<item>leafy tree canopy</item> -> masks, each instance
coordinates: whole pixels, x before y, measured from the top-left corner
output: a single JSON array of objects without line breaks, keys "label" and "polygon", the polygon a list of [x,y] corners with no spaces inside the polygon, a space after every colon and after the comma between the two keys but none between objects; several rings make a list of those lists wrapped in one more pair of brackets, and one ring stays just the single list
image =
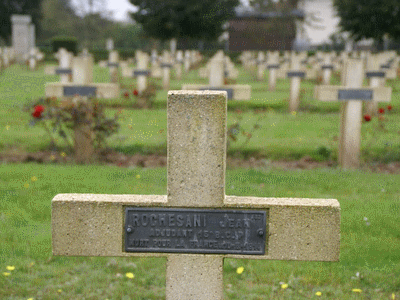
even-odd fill
[{"label": "leafy tree canopy", "polygon": [[349,32],[352,38],[357,41],[366,38],[372,38],[381,42],[386,34],[391,38],[396,39],[400,38],[400,0],[334,0],[334,6],[336,9],[340,18],[340,26],[343,31]]},{"label": "leafy tree canopy", "polygon": [[0,36],[4,41],[9,42],[11,38],[11,16],[14,14],[31,15],[32,19],[32,22],[36,25],[36,29],[38,29],[40,14],[40,6],[41,0],[0,0]]},{"label": "leafy tree canopy", "polygon": [[163,40],[167,40],[173,38],[189,38],[209,40],[215,40],[222,34],[223,30],[222,25],[234,15],[234,8],[239,4],[239,0],[202,0],[198,1],[178,0],[128,0],[134,5],[138,7],[138,11],[131,14],[133,19],[142,25],[143,29],[149,36]]}]

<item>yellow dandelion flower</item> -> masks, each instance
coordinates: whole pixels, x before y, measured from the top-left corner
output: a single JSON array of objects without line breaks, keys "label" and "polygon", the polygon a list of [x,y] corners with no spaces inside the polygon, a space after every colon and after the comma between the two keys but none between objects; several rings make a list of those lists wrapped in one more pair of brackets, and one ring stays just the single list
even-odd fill
[{"label": "yellow dandelion flower", "polygon": [[323,294],[319,291],[318,291],[314,294],[317,296],[321,296]]},{"label": "yellow dandelion flower", "polygon": [[352,292],[360,293],[363,291],[360,289],[352,289]]},{"label": "yellow dandelion flower", "polygon": [[62,290],[60,289],[57,290],[58,293],[62,293]]},{"label": "yellow dandelion flower", "polygon": [[236,271],[237,274],[242,274],[244,270],[244,267],[238,267]]},{"label": "yellow dandelion flower", "polygon": [[34,182],[38,180],[38,178],[36,176],[32,176],[31,179],[32,182]]},{"label": "yellow dandelion flower", "polygon": [[285,283],[281,285],[282,290],[283,289],[287,289],[288,288],[288,284]]},{"label": "yellow dandelion flower", "polygon": [[25,183],[24,186],[25,188],[29,188],[29,183]]},{"label": "yellow dandelion flower", "polygon": [[66,156],[66,153],[65,152],[61,152],[61,156],[64,157]]},{"label": "yellow dandelion flower", "polygon": [[10,126],[11,125],[6,125],[6,130],[9,130]]},{"label": "yellow dandelion flower", "polygon": [[34,300],[34,298],[29,298],[26,300]]},{"label": "yellow dandelion flower", "polygon": [[140,175],[138,173],[136,176],[137,179],[140,179]]},{"label": "yellow dandelion flower", "polygon": [[296,111],[292,111],[291,114],[294,116],[296,116],[297,112]]},{"label": "yellow dandelion flower", "polygon": [[28,267],[32,267],[35,263],[33,262],[31,262]]},{"label": "yellow dandelion flower", "polygon": [[132,273],[130,272],[129,272],[125,274],[127,278],[132,279],[136,276]]},{"label": "yellow dandelion flower", "polygon": [[5,268],[9,271],[11,271],[15,270],[15,266],[8,266]]},{"label": "yellow dandelion flower", "polygon": [[11,273],[7,272],[3,272],[3,275],[6,276],[10,276]]},{"label": "yellow dandelion flower", "polygon": [[391,298],[393,300],[395,300],[395,295],[396,294],[392,293]]}]

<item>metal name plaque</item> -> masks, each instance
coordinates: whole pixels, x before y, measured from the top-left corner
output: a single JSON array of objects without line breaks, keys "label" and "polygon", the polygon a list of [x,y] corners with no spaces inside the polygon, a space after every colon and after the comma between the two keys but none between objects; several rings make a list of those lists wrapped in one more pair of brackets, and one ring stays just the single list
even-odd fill
[{"label": "metal name plaque", "polygon": [[373,98],[373,90],[361,90],[353,89],[350,89],[346,90],[339,90],[338,93],[338,99],[341,100],[363,100],[365,101],[374,99]]},{"label": "metal name plaque", "polygon": [[133,74],[134,77],[139,76],[148,76],[150,75],[150,71],[148,70],[135,70],[134,69]]},{"label": "metal name plaque", "polygon": [[289,72],[287,73],[287,77],[291,78],[292,77],[297,77],[304,78],[305,76],[305,72],[300,72],[292,71],[294,72]]},{"label": "metal name plaque", "polygon": [[88,86],[65,86],[63,89],[63,95],[66,96],[73,96],[77,95],[82,96],[95,97],[97,88],[96,87]]},{"label": "metal name plaque", "polygon": [[56,73],[57,75],[64,74],[72,74],[72,70],[71,69],[63,68],[58,68],[57,70],[56,68]]},{"label": "metal name plaque", "polygon": [[172,64],[168,63],[161,63],[160,66],[162,68],[172,68]]},{"label": "metal name plaque", "polygon": [[377,77],[381,78],[385,77],[385,72],[377,71],[372,71],[370,72],[366,72],[366,77],[368,78]]},{"label": "metal name plaque", "polygon": [[233,99],[233,89],[230,89],[226,88],[228,89],[213,87],[204,87],[206,88],[201,88],[198,90],[205,90],[222,91],[226,91],[227,93],[227,98],[229,99]]},{"label": "metal name plaque", "polygon": [[269,69],[279,69],[280,67],[280,65],[278,64],[271,64],[266,67]]},{"label": "metal name plaque", "polygon": [[322,65],[322,67],[320,67],[324,70],[325,69],[331,69],[332,70],[334,68],[333,65]]},{"label": "metal name plaque", "polygon": [[264,255],[268,236],[267,225],[267,211],[233,210],[195,209],[143,208],[129,208],[125,208],[125,252],[193,253],[202,254],[228,254],[251,255]]},{"label": "metal name plaque", "polygon": [[112,67],[117,68],[119,67],[119,63],[116,63],[108,62],[108,67]]}]

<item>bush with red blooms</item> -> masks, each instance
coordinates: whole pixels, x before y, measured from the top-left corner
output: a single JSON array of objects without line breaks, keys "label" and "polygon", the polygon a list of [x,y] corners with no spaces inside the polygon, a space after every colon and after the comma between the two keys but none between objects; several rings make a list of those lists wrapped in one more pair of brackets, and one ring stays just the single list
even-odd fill
[{"label": "bush with red blooms", "polygon": [[390,105],[388,105],[387,108],[388,111],[391,111],[393,107]]},{"label": "bush with red blooms", "polygon": [[129,101],[124,103],[123,105],[129,105],[129,107],[142,108],[151,108],[156,98],[156,93],[161,87],[152,80],[148,80],[147,84],[147,88],[139,94],[139,92],[134,85],[121,85],[121,88],[125,91],[122,96]]},{"label": "bush with red blooms", "polygon": [[378,110],[379,114],[383,114],[385,111],[385,109],[383,108],[379,108]]},{"label": "bush with red blooms", "polygon": [[364,116],[364,120],[367,122],[371,121],[371,116],[367,114],[365,115]]},{"label": "bush with red blooms", "polygon": [[34,107],[34,112],[32,114],[33,117],[37,119],[41,118],[42,116],[43,111],[44,113],[44,106],[42,105],[38,105]]},{"label": "bush with red blooms", "polygon": [[117,121],[118,112],[112,119],[105,117],[103,106],[95,99],[89,99],[86,97],[75,96],[69,99],[61,101],[54,97],[48,98],[41,98],[37,100],[32,104],[28,104],[22,109],[27,112],[30,112],[33,118],[30,122],[30,126],[41,125],[45,129],[50,138],[52,147],[57,146],[57,136],[62,138],[73,150],[74,128],[78,125],[83,123],[91,125],[94,135],[94,147],[98,149],[106,146],[105,139],[118,131],[119,125]]}]

